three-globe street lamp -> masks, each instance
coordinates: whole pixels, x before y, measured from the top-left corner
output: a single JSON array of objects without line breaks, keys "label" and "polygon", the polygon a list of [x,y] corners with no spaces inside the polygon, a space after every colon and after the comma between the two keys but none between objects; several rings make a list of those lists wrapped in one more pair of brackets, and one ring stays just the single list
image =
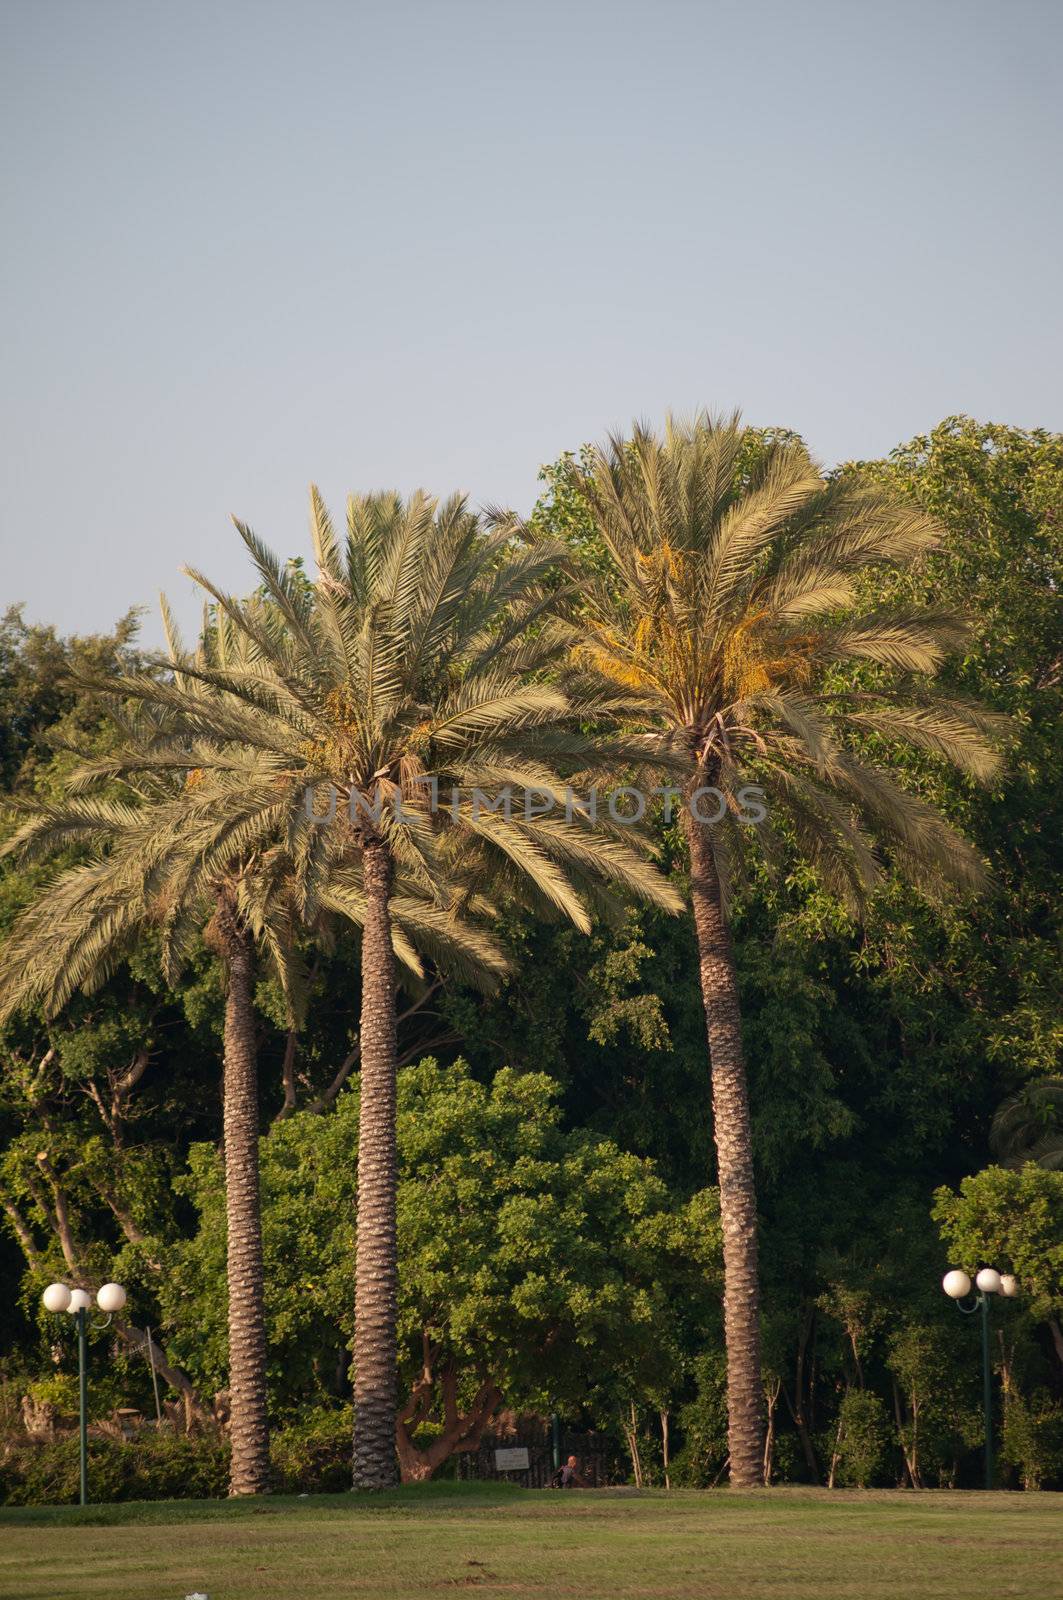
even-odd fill
[{"label": "three-globe street lamp", "polygon": [[[58,1313],[66,1312],[76,1317],[78,1337],[79,1372],[79,1439],[80,1505],[87,1505],[87,1313],[93,1303],[90,1292],[80,1287],[71,1288],[64,1283],[58,1282],[47,1286],[42,1295],[42,1301],[48,1311]],[[116,1283],[106,1283],[96,1292],[96,1304],[106,1315],[106,1321],[98,1326],[107,1327],[113,1314],[124,1308],[127,1297],[124,1287]]]},{"label": "three-globe street lamp", "polygon": [[981,1311],[983,1371],[983,1398],[985,1441],[985,1488],[992,1489],[994,1476],[993,1455],[991,1371],[989,1332],[989,1308],[991,1295],[999,1294],[1012,1299],[1018,1294],[1018,1281],[1013,1275],[1000,1273],[992,1267],[984,1267],[976,1274],[975,1283],[978,1292],[971,1306],[960,1304],[972,1291],[972,1283],[967,1273],[958,1269],[949,1270],[942,1282],[943,1291],[956,1302],[958,1310],[969,1315]]}]

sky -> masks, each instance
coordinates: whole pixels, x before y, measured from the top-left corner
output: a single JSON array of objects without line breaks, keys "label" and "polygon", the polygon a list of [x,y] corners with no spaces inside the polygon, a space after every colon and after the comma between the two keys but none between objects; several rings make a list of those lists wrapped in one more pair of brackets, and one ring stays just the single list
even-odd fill
[{"label": "sky", "polygon": [[1063,5],[1059,0],[757,0],[568,0],[299,0],[0,0],[0,602],[69,633],[106,630],[131,606],[149,606],[143,638],[157,645],[156,596],[164,588],[190,633],[200,612],[186,562],[235,592],[254,587],[232,513],[284,555],[308,553],[307,485],[315,481],[338,513],[349,490],[426,488],[531,509],[539,465],[633,420],[709,407],[800,430],[822,462],[877,456],[957,411],[1011,424],[1062,429]]}]

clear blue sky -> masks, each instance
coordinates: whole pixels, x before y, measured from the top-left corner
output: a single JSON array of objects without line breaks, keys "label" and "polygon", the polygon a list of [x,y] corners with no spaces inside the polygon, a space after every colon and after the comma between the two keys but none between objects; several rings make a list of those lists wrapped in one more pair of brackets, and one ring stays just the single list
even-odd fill
[{"label": "clear blue sky", "polygon": [[1063,3],[1022,0],[775,0],[747,5],[708,0],[524,0],[291,0],[4,0],[0,13],[0,253],[3,599],[67,630],[100,629],[165,586],[190,624],[198,611],[179,566],[191,561],[234,588],[249,586],[230,511],[286,554],[306,550],[305,485],[314,478],[339,510],[347,489],[425,486],[530,507],[540,463],[631,418],[708,405],[801,430],[824,461],[878,454],[957,410],[1012,423],[1063,428],[1060,173],[1063,168]]}]

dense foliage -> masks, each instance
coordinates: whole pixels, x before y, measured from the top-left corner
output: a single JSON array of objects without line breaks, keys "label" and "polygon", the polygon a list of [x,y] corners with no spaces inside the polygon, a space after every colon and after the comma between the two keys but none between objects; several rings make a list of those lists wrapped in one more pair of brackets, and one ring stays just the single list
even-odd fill
[{"label": "dense foliage", "polygon": [[[938,1288],[946,1265],[1014,1270],[1025,1293],[994,1308],[994,1360],[1003,1424],[1002,1482],[1063,1487],[1063,1172],[996,1161],[989,1137],[999,1105],[1060,1073],[1063,1020],[1059,1002],[1063,669],[1063,438],[956,419],[878,461],[841,469],[889,482],[930,510],[946,529],[943,547],[865,598],[964,608],[974,624],[971,641],[947,669],[949,687],[1012,717],[1012,743],[1000,780],[986,792],[925,752],[903,757],[897,781],[938,805],[987,861],[991,886],[978,900],[944,906],[890,877],[861,928],[805,866],[771,880],[755,871],[733,908],[762,1230],[764,1377],[773,1476],[836,1483],[974,1483],[981,1435],[977,1334]],[[462,1444],[461,1422],[492,1401],[614,1429],[649,1477],[663,1474],[661,1412],[671,1417],[670,1481],[713,1482],[727,1454],[714,1176],[694,938],[689,922],[642,907],[585,935],[517,908],[502,920],[510,974],[491,998],[435,976],[409,987],[400,1022],[400,1345],[411,1463],[430,1471]],[[8,1026],[0,1047],[0,1272],[22,1288],[0,1308],[2,1426],[10,1449],[69,1426],[74,1403],[71,1330],[39,1310],[40,1287],[83,1263],[131,1287],[131,1337],[94,1336],[92,1406],[101,1429],[121,1405],[156,1414],[142,1330],[154,1330],[164,1413],[204,1436],[201,1483],[225,1480],[213,1440],[225,1411],[224,1201],[218,1179],[218,1074],[223,988],[216,956],[201,943],[179,979],[168,983],[151,937],[99,988],[47,1022],[31,1012]],[[277,979],[264,973],[256,995],[262,1078],[262,1159],[271,1394],[279,1454],[292,1429],[347,1425],[358,1057],[350,1000],[359,983],[359,945],[351,937],[308,952],[306,1025],[295,1035]],[[109,640],[62,640],[9,614],[0,637],[5,789],[47,798],[71,764],[65,743],[105,738],[96,697],[68,680],[140,666],[128,623]],[[568,468],[547,469],[537,521],[595,561],[593,534]],[[7,866],[0,881],[0,927],[34,896],[46,869]],[[60,1445],[37,1443],[17,1482],[55,1493]],[[682,872],[681,840],[661,824],[661,861]],[[1056,1100],[1041,1096],[1039,1131],[1050,1134]],[[457,1432],[440,1422],[449,1383]]]}]

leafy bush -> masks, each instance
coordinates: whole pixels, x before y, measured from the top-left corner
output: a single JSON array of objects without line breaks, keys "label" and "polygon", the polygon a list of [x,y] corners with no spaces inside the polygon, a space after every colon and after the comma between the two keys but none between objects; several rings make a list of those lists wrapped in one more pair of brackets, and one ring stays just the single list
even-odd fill
[{"label": "leafy bush", "polygon": [[[89,1498],[95,1502],[224,1497],[228,1492],[229,1445],[214,1438],[178,1435],[146,1428],[130,1441],[89,1438]],[[274,1490],[285,1493],[341,1492],[351,1486],[352,1414],[350,1407],[311,1411],[302,1422],[276,1432],[271,1441]],[[16,1506],[77,1503],[79,1493],[79,1455],[76,1435],[51,1442],[10,1447],[0,1460],[0,1502]]]},{"label": "leafy bush", "polygon": [[809,1474],[798,1436],[794,1433],[783,1432],[776,1435],[773,1457],[772,1482],[777,1483],[791,1483],[807,1481]]},{"label": "leafy bush", "polygon": [[338,1409],[320,1409],[312,1412],[302,1421],[277,1432],[273,1437],[271,1448],[275,1490],[290,1493],[340,1492],[350,1488],[353,1421],[351,1407]]},{"label": "leafy bush", "polygon": [[24,1436],[23,1412],[21,1400],[27,1386],[25,1378],[4,1377],[0,1377],[0,1450],[6,1444]]},{"label": "leafy bush", "polygon": [[27,1380],[24,1386],[25,1392],[37,1406],[49,1408],[57,1418],[76,1419],[78,1414],[78,1380],[76,1374],[66,1373],[50,1373],[44,1377]]},{"label": "leafy bush", "polygon": [[694,1363],[694,1372],[697,1383],[697,1396],[680,1409],[678,1416],[679,1434],[683,1441],[681,1449],[672,1457],[671,1476],[674,1484],[691,1487],[706,1487],[718,1477],[727,1452],[726,1371],[723,1353],[717,1351],[701,1355]]},{"label": "leafy bush", "polygon": [[[229,1446],[213,1439],[144,1430],[133,1442],[90,1439],[88,1471],[89,1498],[95,1502],[221,1497],[227,1493]],[[0,1502],[11,1505],[76,1504],[79,1493],[79,1449],[76,1435],[54,1442],[10,1449],[0,1466]]]},{"label": "leafy bush", "polygon": [[890,1431],[886,1410],[881,1397],[869,1390],[852,1389],[845,1395],[840,1408],[840,1435],[837,1449],[839,1458],[837,1480],[841,1484],[865,1488],[883,1471],[887,1463]]},{"label": "leafy bush", "polygon": [[1015,1394],[1006,1407],[1002,1454],[1004,1461],[1018,1468],[1024,1489],[1032,1490],[1058,1486],[1063,1480],[1063,1405],[1052,1401],[1046,1390],[1039,1390],[1026,1402]]}]

